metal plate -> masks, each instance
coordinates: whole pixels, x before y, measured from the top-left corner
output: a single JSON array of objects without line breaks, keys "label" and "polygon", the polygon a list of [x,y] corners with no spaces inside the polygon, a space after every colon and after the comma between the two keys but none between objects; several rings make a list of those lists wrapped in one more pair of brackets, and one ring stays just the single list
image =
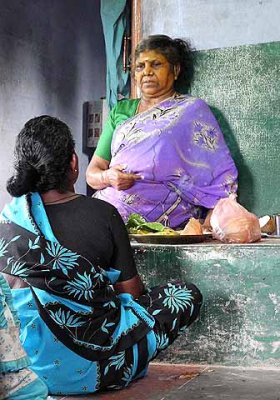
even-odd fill
[{"label": "metal plate", "polygon": [[280,239],[280,235],[276,235],[265,233],[261,233],[261,237],[263,238],[267,238]]},{"label": "metal plate", "polygon": [[196,235],[168,235],[146,234],[130,234],[129,236],[131,240],[135,241],[139,243],[154,244],[170,244],[174,245],[185,244],[197,243],[202,242],[208,239],[212,239],[212,235],[210,234]]}]

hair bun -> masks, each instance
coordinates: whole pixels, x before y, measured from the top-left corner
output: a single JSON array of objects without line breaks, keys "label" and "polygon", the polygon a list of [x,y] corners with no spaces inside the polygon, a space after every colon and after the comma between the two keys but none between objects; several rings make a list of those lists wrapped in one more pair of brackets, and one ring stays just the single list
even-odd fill
[{"label": "hair bun", "polygon": [[15,173],[7,182],[6,188],[10,195],[14,197],[19,197],[29,192],[34,190],[39,179],[39,175],[36,169],[31,164],[23,162],[19,162],[16,167]]}]

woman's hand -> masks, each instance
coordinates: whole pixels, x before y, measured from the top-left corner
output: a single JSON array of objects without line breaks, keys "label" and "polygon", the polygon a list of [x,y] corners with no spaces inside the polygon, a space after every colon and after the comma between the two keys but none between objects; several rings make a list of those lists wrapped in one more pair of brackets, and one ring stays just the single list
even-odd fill
[{"label": "woman's hand", "polygon": [[142,179],[142,176],[124,171],[126,167],[125,165],[117,165],[109,169],[109,161],[103,159],[99,157],[94,155],[87,169],[86,178],[87,176],[87,183],[94,189],[100,190],[109,186],[113,187],[117,190],[125,190],[133,186],[136,180]]},{"label": "woman's hand", "polygon": [[124,173],[125,166],[123,165],[117,165],[113,167],[108,169],[107,170],[102,172],[103,176],[104,182],[105,183],[113,187],[117,190],[124,190],[128,189],[133,186],[136,180],[142,179],[143,178],[139,175],[131,173],[125,172]]}]

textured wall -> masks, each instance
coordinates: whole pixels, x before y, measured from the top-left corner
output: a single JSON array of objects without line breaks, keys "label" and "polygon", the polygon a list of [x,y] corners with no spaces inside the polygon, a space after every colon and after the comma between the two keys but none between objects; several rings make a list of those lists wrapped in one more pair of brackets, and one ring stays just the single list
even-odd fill
[{"label": "textured wall", "polygon": [[143,35],[162,33],[175,37],[179,37],[190,38],[193,43],[198,50],[234,46],[245,44],[255,44],[276,41],[280,41],[280,2],[276,0],[164,0],[142,0],[143,8]]},{"label": "textured wall", "polygon": [[82,103],[87,100],[98,99],[105,94],[105,53],[99,6],[99,0],[85,0],[81,2],[76,0],[1,0],[0,27],[0,136],[1,140],[0,153],[0,209],[9,197],[5,190],[5,183],[12,170],[12,155],[15,137],[22,125],[30,118],[43,114],[50,114],[64,120],[71,128],[77,144],[77,151],[80,157],[80,177],[76,187],[78,191],[85,193],[86,189],[85,178],[85,170],[87,163],[87,157],[82,154]]},{"label": "textured wall", "polygon": [[219,122],[239,171],[239,202],[259,216],[267,214],[271,215],[280,213],[280,176],[279,172],[280,126],[280,42],[256,45],[240,46],[231,48],[199,51],[198,56],[198,63],[196,76],[191,92],[195,96],[205,99],[211,107]]},{"label": "textured wall", "polygon": [[137,266],[147,285],[151,287],[173,280],[179,280],[196,283],[203,295],[203,303],[200,319],[165,352],[160,356],[160,360],[167,362],[184,363],[199,363],[227,365],[280,367],[280,333],[279,328],[280,316],[280,289],[279,285],[280,271],[280,247],[277,239],[273,240],[264,239],[262,243],[239,245],[229,245],[220,243],[176,246],[152,245],[133,245]]}]

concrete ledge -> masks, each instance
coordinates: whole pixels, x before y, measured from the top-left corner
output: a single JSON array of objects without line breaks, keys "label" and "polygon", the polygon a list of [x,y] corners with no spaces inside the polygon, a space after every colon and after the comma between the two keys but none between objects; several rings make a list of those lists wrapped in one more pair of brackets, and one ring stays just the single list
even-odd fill
[{"label": "concrete ledge", "polygon": [[252,244],[224,244],[214,241],[199,244],[181,245],[152,245],[132,244],[138,268],[148,286],[154,286],[172,279],[178,279],[195,283],[200,289],[204,297],[204,303],[202,309],[200,320],[192,326],[188,332],[176,341],[170,349],[163,353],[159,360],[175,363],[214,364],[233,366],[257,366],[280,367],[280,239],[264,239],[260,242]]},{"label": "concrete ledge", "polygon": [[126,389],[83,396],[75,396],[49,397],[48,400],[88,400],[92,399],[103,400],[198,400],[212,399],[227,400],[275,400],[279,399],[280,386],[279,377],[279,369],[261,368],[252,368],[209,366],[204,367],[192,365],[156,364],[150,364],[148,376],[133,383]]}]

